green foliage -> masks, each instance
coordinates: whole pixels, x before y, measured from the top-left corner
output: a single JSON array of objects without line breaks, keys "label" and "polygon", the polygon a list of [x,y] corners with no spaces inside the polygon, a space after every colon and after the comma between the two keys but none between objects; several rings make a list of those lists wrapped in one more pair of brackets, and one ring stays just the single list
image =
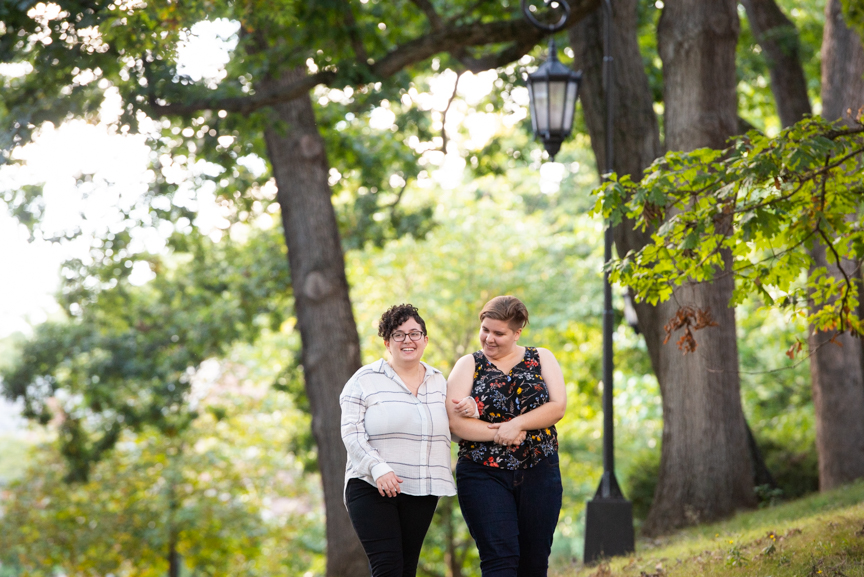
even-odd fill
[{"label": "green foliage", "polygon": [[[626,216],[634,219],[639,227],[652,230],[653,242],[638,252],[628,254],[611,264],[612,279],[631,287],[639,299],[653,303],[670,298],[673,288],[685,283],[710,281],[725,268],[724,259],[729,255],[736,285],[730,305],[740,305],[748,295],[757,295],[767,305],[807,319],[818,329],[861,332],[857,285],[851,279],[831,276],[825,268],[814,268],[807,248],[818,242],[827,246],[829,264],[862,258],[864,251],[857,212],[862,188],[860,164],[864,146],[864,126],[850,129],[839,128],[810,117],[770,138],[752,131],[722,151],[702,149],[687,153],[671,152],[654,162],[640,183],[633,183],[628,177],[616,178],[600,189],[595,210],[616,223]],[[816,309],[808,313],[808,298]]]},{"label": "green foliage", "polygon": [[90,465],[116,444],[123,430],[154,427],[173,438],[197,416],[187,405],[192,376],[204,360],[225,354],[232,343],[253,341],[266,326],[281,326],[289,285],[287,262],[274,229],[257,232],[244,244],[227,241],[215,245],[206,238],[187,237],[190,253],[148,258],[156,277],[144,286],[132,286],[128,279],[134,257],[121,249],[96,247],[91,265],[78,261],[65,265],[66,282],[60,299],[70,319],[65,322],[49,322],[38,326],[32,339],[26,342],[15,365],[3,371],[3,386],[6,397],[23,400],[25,416],[43,423],[61,416],[61,448],[70,465],[69,478],[84,481]]},{"label": "green foliage", "polygon": [[[64,482],[65,462],[51,445],[39,447],[25,476],[8,487],[0,502],[4,511],[0,524],[4,540],[0,563],[17,568],[20,576],[52,575],[56,570],[72,576],[112,573],[133,576],[165,575],[169,545],[172,539],[187,569],[194,574],[296,575],[320,569],[323,549],[320,532],[319,495],[315,488],[316,477],[306,478],[299,463],[281,448],[294,432],[297,411],[284,394],[267,391],[267,385],[249,383],[248,369],[224,363],[216,381],[199,383],[198,398],[205,407],[222,407],[225,417],[215,420],[207,410],[179,435],[171,439],[151,428],[124,434],[118,448],[95,467],[87,482],[71,485]],[[287,539],[293,541],[291,548],[283,546]],[[257,364],[247,357],[249,366]]]},{"label": "green foliage", "polygon": [[660,453],[659,446],[656,450],[644,451],[627,463],[629,472],[624,490],[626,497],[631,501],[633,508],[634,521],[637,525],[647,517],[654,496],[660,469]]},{"label": "green foliage", "polygon": [[790,443],[785,446],[773,440],[765,440],[759,439],[759,445],[765,459],[766,465],[774,477],[783,499],[795,499],[819,491],[819,475],[818,458],[814,444],[807,446],[800,446]]},{"label": "green foliage", "polygon": [[[377,244],[408,233],[421,237],[431,228],[431,204],[408,208],[400,202],[406,186],[420,176],[418,144],[429,141],[429,112],[410,102],[414,76],[428,69],[427,35],[439,28],[512,20],[522,24],[517,2],[479,3],[466,0],[428,3],[432,16],[412,3],[371,1],[357,4],[330,1],[313,3],[204,0],[178,3],[166,1],[62,0],[47,4],[33,1],[5,2],[0,7],[0,62],[15,65],[16,76],[0,76],[0,163],[13,161],[12,150],[31,141],[45,123],[58,125],[72,116],[95,120],[109,93],[119,95],[121,111],[114,123],[120,133],[144,132],[152,149],[153,179],[146,202],[150,220],[195,221],[191,208],[176,197],[185,187],[176,178],[177,170],[188,170],[194,188],[213,187],[219,201],[232,210],[231,219],[245,220],[262,201],[261,187],[270,177],[263,131],[276,123],[271,110],[255,105],[237,108],[236,104],[260,97],[261,83],[294,68],[321,75],[313,99],[321,130],[327,141],[332,183],[341,200],[340,223],[348,247],[358,247],[369,241]],[[182,62],[183,47],[207,24],[234,28],[224,39],[229,59],[215,77],[194,78]],[[38,217],[39,195],[27,190],[6,194],[7,203],[23,218]],[[371,110],[391,107],[398,113],[392,129],[371,129],[368,122]],[[461,58],[481,58],[502,49],[507,37],[502,42],[458,51]],[[399,63],[382,73],[373,65],[389,59]],[[411,51],[421,50],[423,57],[402,59]],[[265,164],[264,170],[251,170],[251,164]],[[454,59],[444,53],[445,64]],[[435,49],[448,50],[444,42]]]},{"label": "green foliage", "polygon": [[846,24],[856,32],[860,38],[864,38],[864,3],[860,0],[840,0],[843,10],[843,14]]}]

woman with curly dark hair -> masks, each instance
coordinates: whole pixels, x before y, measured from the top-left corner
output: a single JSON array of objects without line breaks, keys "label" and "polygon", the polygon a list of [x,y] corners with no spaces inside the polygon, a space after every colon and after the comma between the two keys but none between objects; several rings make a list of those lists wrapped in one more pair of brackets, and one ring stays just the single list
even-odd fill
[{"label": "woman with curly dark hair", "polygon": [[381,317],[378,332],[389,355],[389,360],[381,359],[363,367],[348,381],[340,397],[342,411],[341,432],[348,455],[346,468],[345,501],[353,525],[369,559],[373,577],[406,577],[415,575],[422,543],[432,519],[439,497],[456,494],[450,466],[450,434],[446,405],[447,383],[441,372],[421,361],[428,339],[425,323],[416,308],[408,303],[390,307]]}]

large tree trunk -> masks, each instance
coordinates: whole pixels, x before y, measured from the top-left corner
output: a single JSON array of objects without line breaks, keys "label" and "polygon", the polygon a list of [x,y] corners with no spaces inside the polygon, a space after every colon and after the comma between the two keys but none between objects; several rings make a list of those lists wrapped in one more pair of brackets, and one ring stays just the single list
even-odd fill
[{"label": "large tree trunk", "polygon": [[[655,535],[690,523],[723,517],[739,507],[754,504],[752,475],[738,382],[734,311],[728,307],[732,279],[724,283],[679,290],[675,295],[678,301],[655,307],[645,304],[636,304],[637,316],[663,396],[664,416],[663,453],[658,490],[644,531]],[[738,29],[733,4],[731,14],[721,11],[719,23],[726,26],[710,34],[702,45],[705,23],[699,23],[689,36],[668,44],[669,37],[686,31],[671,30],[667,35],[667,81],[680,83],[667,92],[667,123],[672,122],[672,130],[667,130],[667,141],[673,148],[690,149],[699,146],[722,146],[726,138],[736,132],[734,49]],[[613,3],[615,25],[613,41],[615,80],[613,92],[614,120],[614,170],[639,181],[645,168],[662,152],[648,82],[637,43],[636,0],[620,0]],[[605,166],[605,98],[601,83],[602,43],[599,13],[576,26],[569,35],[577,63],[585,73],[580,95],[598,166]],[[706,330],[698,338],[697,354],[684,357],[674,344],[663,346],[665,324],[674,314],[679,304],[710,306],[721,326]],[[626,222],[615,229],[615,242],[619,255],[642,247],[651,239]],[[706,69],[686,60],[688,54],[669,53],[668,49],[697,51],[691,55],[705,63]],[[704,133],[682,134],[688,123],[702,123]],[[722,71],[726,85],[718,86],[713,74]],[[683,16],[694,15],[695,7],[679,7]],[[715,90],[725,93],[719,103],[710,99]],[[712,54],[713,44],[727,52]]]},{"label": "large tree trunk", "polygon": [[781,123],[786,128],[812,112],[807,90],[806,80],[800,57],[800,45],[796,28],[773,0],[742,0],[754,35],[765,53],[770,72],[771,86]]},{"label": "large tree trunk", "polygon": [[[847,27],[843,19],[839,0],[829,0],[826,7],[821,57],[822,63],[822,79],[821,92],[823,108],[822,116],[829,120],[841,119],[849,124],[857,115],[858,111],[864,104],[864,48],[858,34]],[[851,115],[847,112],[851,109]]]},{"label": "large tree trunk", "polygon": [[[355,577],[369,574],[367,559],[347,515],[342,496],[346,456],[340,433],[340,411],[338,397],[345,383],[361,365],[359,341],[350,301],[343,256],[328,180],[329,168],[323,140],[318,130],[310,98],[306,96],[274,106],[275,115],[288,128],[272,127],[265,130],[265,139],[278,189],[277,197],[281,208],[298,324],[302,341],[302,361],[307,392],[312,413],[312,427],[318,450],[318,462],[323,485],[326,510],[327,572],[328,577]],[[284,74],[282,81],[288,83],[306,72],[298,70]]]},{"label": "large tree trunk", "polygon": [[[661,470],[655,501],[643,530],[649,534],[662,533],[687,524],[719,518],[754,502],[752,473],[738,382],[734,311],[727,306],[731,292],[731,278],[711,285],[677,290],[676,301],[655,307],[637,303],[636,310],[663,398],[664,425]],[[729,21],[729,14],[720,14],[728,23],[720,41],[709,36],[707,51],[714,41],[732,51],[713,63],[705,53],[708,79],[698,76],[698,68],[682,54],[667,54],[667,82],[680,82],[680,86],[667,91],[667,100],[673,103],[671,112],[667,101],[667,121],[674,124],[666,139],[671,146],[687,149],[703,146],[719,147],[736,129],[734,49],[738,20]],[[643,171],[662,151],[647,78],[637,42],[636,0],[614,2],[615,35],[612,42],[615,69],[614,100],[614,171],[640,180]],[[575,26],[570,37],[577,62],[585,72],[581,96],[586,121],[599,166],[605,166],[605,101],[601,81],[602,45],[599,14]],[[697,354],[684,357],[674,344],[663,345],[665,324],[674,314],[679,304],[710,306],[721,325],[699,334]],[[648,234],[633,230],[632,223],[626,222],[615,228],[615,243],[619,255],[641,248],[650,241]],[[706,133],[688,138],[680,132],[702,112],[708,117]],[[724,88],[726,97],[719,106],[708,101],[684,101],[686,95],[706,96]],[[693,26],[692,35],[670,48],[700,50],[690,43],[700,40],[701,29]],[[712,74],[719,69],[731,77],[731,107],[728,86],[717,86]],[[697,75],[683,79],[688,71]],[[684,9],[689,15],[695,8]]]},{"label": "large tree trunk", "polygon": [[[811,357],[811,374],[816,422],[816,439],[819,462],[820,490],[828,490],[864,476],[864,384],[862,342],[847,332],[834,338],[837,344],[829,342],[834,331],[811,331],[809,342]],[[823,118],[850,123],[864,103],[864,51],[860,38],[843,23],[840,2],[831,0],[826,4],[826,21],[823,38],[822,55],[822,84]],[[829,264],[824,243],[816,243],[811,252],[815,267],[827,267],[830,273],[839,278],[841,274],[836,264]],[[856,263],[845,261],[841,264],[846,271],[854,276]]]},{"label": "large tree trunk", "polygon": [[[710,310],[718,326],[698,331],[696,353],[684,355],[672,344],[661,347],[659,379],[663,401],[664,426],[660,474],[653,504],[642,530],[647,534],[658,534],[689,524],[723,518],[740,508],[754,505],[753,473],[748,451],[745,421],[741,405],[734,309],[728,306],[734,285],[733,275],[723,275],[712,283],[683,286],[675,291],[671,299],[659,307],[662,318],[671,318],[681,305]],[[722,148],[737,129],[735,50],[739,26],[735,0],[667,0],[658,29],[659,52],[664,66],[665,139],[667,148],[674,150],[691,150],[701,147]],[[728,267],[732,258],[727,254],[725,259]]]},{"label": "large tree trunk", "polygon": [[[820,490],[828,490],[864,477],[864,377],[862,373],[862,355],[861,340],[850,335],[848,331],[836,336],[834,331],[818,331],[812,330],[809,339],[811,376],[816,426],[816,442],[819,466],[819,480]],[[811,251],[815,267],[827,267],[829,273],[839,277],[841,273],[835,263],[829,265],[824,244],[818,242]],[[845,259],[841,266],[854,278],[855,263]]]}]

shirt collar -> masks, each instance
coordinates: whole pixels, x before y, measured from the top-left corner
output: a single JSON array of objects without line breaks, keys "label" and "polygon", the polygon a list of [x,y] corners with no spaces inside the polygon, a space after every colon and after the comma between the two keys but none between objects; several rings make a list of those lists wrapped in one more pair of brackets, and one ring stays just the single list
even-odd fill
[{"label": "shirt collar", "polygon": [[[386,360],[382,358],[375,364],[377,365],[374,370],[379,373],[383,373],[390,378],[394,378],[396,374],[394,370]],[[436,373],[441,373],[441,371],[433,367],[422,361],[421,360],[421,365],[423,365],[425,369],[425,374],[424,379],[427,378]]]}]

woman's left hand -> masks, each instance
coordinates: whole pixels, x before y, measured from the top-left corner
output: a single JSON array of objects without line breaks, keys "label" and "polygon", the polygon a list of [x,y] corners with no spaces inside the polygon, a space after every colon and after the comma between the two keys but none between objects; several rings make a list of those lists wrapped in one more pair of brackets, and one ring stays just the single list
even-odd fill
[{"label": "woman's left hand", "polygon": [[489,424],[488,428],[497,430],[494,440],[495,443],[507,446],[518,446],[523,442],[526,436],[526,432],[520,427],[516,419],[505,422]]}]

